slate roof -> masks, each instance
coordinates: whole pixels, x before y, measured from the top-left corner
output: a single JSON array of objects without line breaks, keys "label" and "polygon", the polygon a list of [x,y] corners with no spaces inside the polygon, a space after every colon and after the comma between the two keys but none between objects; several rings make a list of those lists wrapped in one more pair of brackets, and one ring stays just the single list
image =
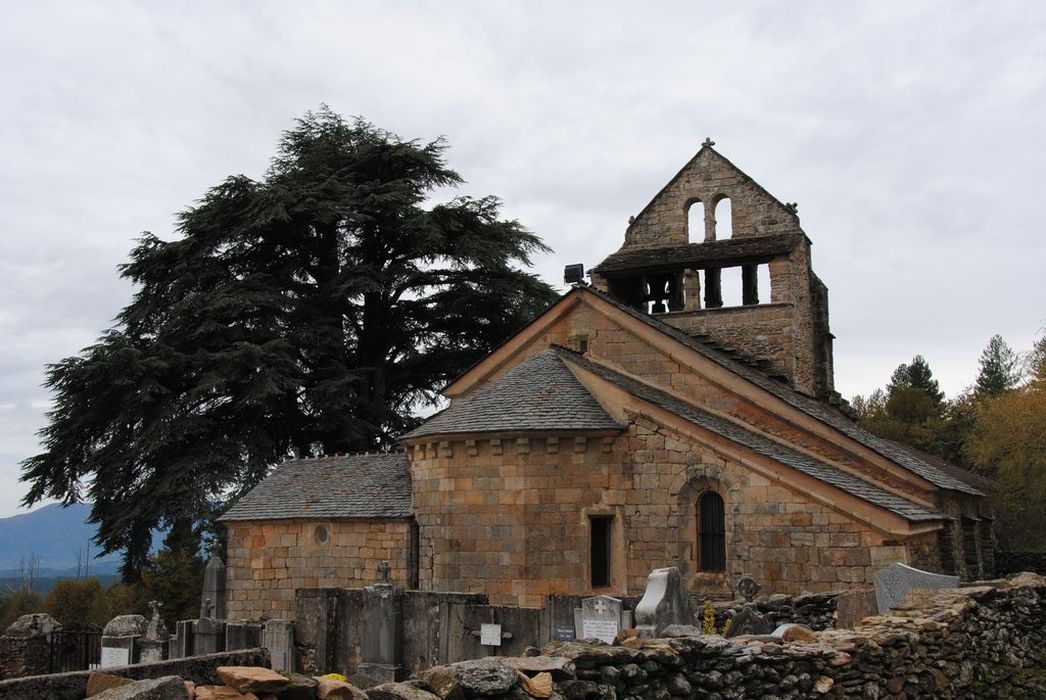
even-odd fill
[{"label": "slate roof", "polygon": [[577,431],[622,430],[624,426],[614,421],[552,349],[539,353],[507,371],[503,376],[476,389],[471,393],[453,401],[449,407],[402,437],[406,439],[438,434],[530,431]]},{"label": "slate roof", "polygon": [[660,390],[628,377],[564,348],[554,348],[560,355],[616,385],[638,398],[664,409],[729,440],[870,503],[886,509],[911,521],[951,519],[948,515],[938,510],[920,505],[890,492],[829,464],[776,442],[731,421],[703,410]]},{"label": "slate roof", "polygon": [[281,519],[404,518],[411,516],[412,502],[411,481],[408,460],[404,453],[360,454],[284,461],[267,477],[232,506],[219,520],[224,521],[244,521]]},{"label": "slate roof", "polygon": [[803,238],[799,233],[785,233],[727,239],[667,247],[649,248],[635,248],[617,251],[592,268],[591,272],[607,275],[622,271],[647,271],[661,269],[677,269],[683,266],[701,267],[728,260],[737,263],[765,261],[773,257],[791,252]]},{"label": "slate roof", "polygon": [[869,433],[828,404],[803,395],[783,383],[774,380],[758,370],[652,316],[640,312],[590,286],[576,288],[595,295],[650,326],[670,336],[704,356],[770,393],[797,409],[837,430],[841,433],[941,488],[982,496],[982,491],[960,479],[953,477],[910,451],[892,442]]}]

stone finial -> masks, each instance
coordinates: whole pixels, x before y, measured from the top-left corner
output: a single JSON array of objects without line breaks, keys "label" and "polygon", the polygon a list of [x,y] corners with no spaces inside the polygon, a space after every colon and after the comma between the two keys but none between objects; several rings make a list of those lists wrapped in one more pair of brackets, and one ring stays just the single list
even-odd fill
[{"label": "stone finial", "polygon": [[785,203],[785,207],[789,212],[793,214],[797,214],[798,210],[798,203],[794,202],[789,203]]},{"label": "stone finial", "polygon": [[750,574],[743,574],[739,579],[736,585],[737,590],[747,603],[751,603],[761,588],[761,587]]},{"label": "stone finial", "polygon": [[705,137],[707,138],[702,142],[702,147],[706,147],[708,148],[712,147],[717,143],[709,137]]},{"label": "stone finial", "polygon": [[628,224],[631,225],[633,224],[635,220],[635,216],[634,215],[630,215],[628,220]]},{"label": "stone finial", "polygon": [[390,572],[390,564],[386,559],[380,562],[377,568],[380,577],[379,581],[383,584],[389,584],[390,580],[389,576]]}]

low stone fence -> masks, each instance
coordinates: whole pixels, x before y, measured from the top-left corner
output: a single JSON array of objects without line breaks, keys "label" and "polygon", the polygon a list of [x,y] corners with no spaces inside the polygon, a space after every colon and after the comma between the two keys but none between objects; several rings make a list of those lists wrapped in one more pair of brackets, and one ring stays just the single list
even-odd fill
[{"label": "low stone fence", "polygon": [[765,637],[724,638],[704,636],[651,640],[628,639],[618,645],[555,641],[523,657],[481,660],[431,668],[405,684],[387,683],[368,690],[369,700],[510,700],[538,697],[572,700],[670,700],[674,698],[865,698],[1013,698],[1046,697],[1046,577],[1023,574],[987,585],[941,591],[928,600],[899,607],[886,616],[868,617],[853,629],[807,633],[793,642]]},{"label": "low stone fence", "polygon": [[995,563],[997,575],[1005,576],[1024,571],[1032,572],[1042,575],[1046,575],[1046,552],[995,552]]},{"label": "low stone fence", "polygon": [[[221,666],[268,666],[270,661],[268,649],[259,648],[176,659],[159,662],[138,664],[104,669],[105,672],[137,680],[160,678],[166,676],[178,676],[199,684],[223,685],[215,670]],[[55,700],[81,700],[86,694],[87,682],[92,670],[32,676],[0,681],[0,700],[25,700],[32,698]]]}]

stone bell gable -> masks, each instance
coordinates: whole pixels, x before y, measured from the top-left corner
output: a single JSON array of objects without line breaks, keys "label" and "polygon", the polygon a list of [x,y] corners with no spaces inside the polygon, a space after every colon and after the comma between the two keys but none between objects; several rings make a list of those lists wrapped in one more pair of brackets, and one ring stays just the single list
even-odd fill
[{"label": "stone bell gable", "polygon": [[724,222],[717,220],[716,212],[724,200],[729,200],[731,212],[729,227],[735,239],[784,233],[802,235],[795,207],[782,203],[713,148],[714,142],[707,140],[699,151],[657,194],[629,223],[622,250],[649,247],[664,247],[723,240]]},{"label": "stone bell gable", "polygon": [[784,205],[707,143],[628,225],[623,246],[591,270],[592,285],[638,310],[659,316],[666,322],[693,336],[721,344],[769,375],[787,382],[800,393],[842,404],[834,390],[833,349],[829,325],[827,288],[812,271],[811,243],[799,225],[796,204]]}]

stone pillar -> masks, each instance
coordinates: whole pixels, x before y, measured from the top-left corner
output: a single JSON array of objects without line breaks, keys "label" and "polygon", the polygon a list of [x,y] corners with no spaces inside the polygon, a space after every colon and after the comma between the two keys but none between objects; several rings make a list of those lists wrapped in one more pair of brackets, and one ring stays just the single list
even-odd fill
[{"label": "stone pillar", "polygon": [[294,670],[294,627],[291,621],[284,619],[271,619],[265,622],[262,634],[262,646],[269,650],[272,670],[282,673]]},{"label": "stone pillar", "polygon": [[723,306],[721,290],[721,268],[707,268],[705,271],[705,307],[710,309],[713,308],[719,308]]},{"label": "stone pillar", "polygon": [[226,619],[226,568],[224,562],[219,556],[215,555],[209,561],[205,569],[203,587],[201,597],[201,604],[209,600],[213,605],[213,618],[221,620]]},{"label": "stone pillar", "polygon": [[362,673],[382,682],[399,680],[402,675],[402,668],[400,664],[402,619],[402,592],[395,588],[388,580],[389,562],[382,562],[378,569],[382,580],[378,583],[364,589],[363,628],[361,640],[361,652],[362,662],[359,668]]},{"label": "stone pillar", "polygon": [[62,631],[62,625],[47,613],[35,613],[21,616],[7,628],[0,640],[0,678],[15,678],[49,673],[50,644],[53,634]]},{"label": "stone pillar", "polygon": [[701,309],[701,285],[699,271],[691,269],[684,270],[684,280],[683,284],[684,290],[684,307],[686,311],[695,311]]},{"label": "stone pillar", "polygon": [[754,265],[747,265],[742,267],[742,305],[755,305],[759,304],[758,278],[758,266]]}]

